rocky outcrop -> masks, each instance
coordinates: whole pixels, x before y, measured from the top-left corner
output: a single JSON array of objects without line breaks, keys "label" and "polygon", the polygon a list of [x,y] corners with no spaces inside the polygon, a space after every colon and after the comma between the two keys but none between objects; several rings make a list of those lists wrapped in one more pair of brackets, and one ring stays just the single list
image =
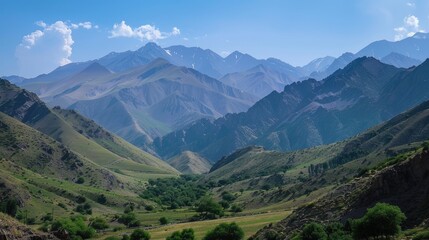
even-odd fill
[{"label": "rocky outcrop", "polygon": [[394,165],[383,169],[370,176],[361,177],[339,187],[317,201],[300,208],[295,211],[292,215],[270,228],[263,229],[256,234],[257,239],[265,239],[265,232],[273,230],[287,236],[307,223],[313,221],[324,222],[339,221],[344,222],[348,219],[361,217],[365,213],[366,209],[372,207],[378,202],[384,202],[396,205],[400,207],[407,217],[405,226],[412,227],[422,224],[429,216],[429,152],[427,148],[421,151],[418,151],[410,158]]},{"label": "rocky outcrop", "polygon": [[0,240],[55,240],[59,239],[54,236],[47,233],[43,233],[32,229],[18,222],[12,218],[4,214],[0,213]]}]

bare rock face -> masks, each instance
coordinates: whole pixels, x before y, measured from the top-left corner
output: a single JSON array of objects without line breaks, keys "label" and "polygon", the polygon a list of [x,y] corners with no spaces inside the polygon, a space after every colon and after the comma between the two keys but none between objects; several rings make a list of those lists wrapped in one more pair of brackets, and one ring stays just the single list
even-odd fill
[{"label": "bare rock face", "polygon": [[261,230],[256,234],[255,239],[265,239],[265,233],[269,231],[274,231],[279,233],[287,238],[294,231],[301,228],[304,225],[312,221],[324,222],[331,221],[339,221],[344,222],[350,218],[359,218],[365,213],[366,209],[372,207],[378,202],[383,202],[399,206],[405,214],[407,218],[404,226],[411,227],[424,224],[429,217],[429,150],[425,149],[406,160],[384,169],[372,175],[356,179],[339,187],[316,202],[300,208],[296,210],[293,214],[276,225]]}]

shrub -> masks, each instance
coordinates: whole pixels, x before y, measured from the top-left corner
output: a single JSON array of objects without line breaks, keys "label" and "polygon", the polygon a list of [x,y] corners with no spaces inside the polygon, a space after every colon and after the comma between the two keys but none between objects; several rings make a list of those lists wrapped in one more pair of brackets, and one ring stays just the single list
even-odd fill
[{"label": "shrub", "polygon": [[372,208],[368,209],[365,215],[361,218],[353,221],[352,225],[352,229],[354,238],[359,239],[382,236],[394,236],[398,234],[401,230],[400,226],[406,218],[404,214],[399,207],[392,205],[384,203],[378,203]]},{"label": "shrub", "polygon": [[118,222],[119,222],[129,227],[136,227],[141,225],[139,220],[136,219],[136,215],[133,213],[125,213],[119,217]]},{"label": "shrub", "polygon": [[51,231],[56,231],[63,230],[67,231],[72,239],[78,238],[79,237],[83,239],[87,239],[92,237],[95,236],[95,231],[93,228],[86,225],[82,216],[73,216],[75,217],[68,218],[64,218],[53,222],[51,227]]},{"label": "shrub", "polygon": [[231,209],[230,211],[235,213],[242,212],[243,211],[242,207],[241,207],[237,205],[233,205],[232,204]]},{"label": "shrub", "polygon": [[154,209],[154,207],[150,205],[146,205],[148,206],[145,206],[145,210],[149,211],[153,211]]},{"label": "shrub", "polygon": [[413,240],[422,240],[429,239],[429,231],[425,231],[418,233],[414,238],[413,236]]},{"label": "shrub", "polygon": [[106,221],[105,219],[98,217],[96,218],[92,221],[90,226],[97,230],[101,230],[109,228],[109,226]]},{"label": "shrub", "polygon": [[107,203],[107,199],[105,195],[103,194],[99,195],[97,198],[97,202],[104,205],[105,204]]},{"label": "shrub", "polygon": [[18,201],[14,199],[6,199],[5,201],[1,203],[0,207],[0,211],[9,215],[13,217],[15,217],[18,211]]},{"label": "shrub", "polygon": [[235,223],[234,222],[229,224],[227,223],[223,223],[217,226],[212,230],[207,233],[203,239],[204,240],[240,240],[244,238],[244,233],[242,229]]},{"label": "shrub", "polygon": [[327,240],[328,238],[328,237],[322,225],[313,222],[304,226],[301,236],[302,238],[302,240]]},{"label": "shrub", "polygon": [[85,181],[86,180],[82,177],[79,177],[76,181],[77,184],[83,184]]},{"label": "shrub", "polygon": [[197,209],[196,211],[200,213],[200,217],[201,216],[205,219],[214,218],[217,216],[223,216],[224,212],[222,207],[219,203],[215,202],[212,198],[208,197],[203,197],[198,204]]},{"label": "shrub", "polygon": [[195,236],[194,231],[193,229],[183,229],[180,233],[180,231],[173,232],[171,235],[166,238],[166,240],[195,240]]},{"label": "shrub", "polygon": [[169,224],[167,223],[169,222],[168,219],[166,217],[161,217],[159,220],[160,224],[163,225]]},{"label": "shrub", "polygon": [[237,198],[234,195],[229,192],[224,191],[222,194],[222,199],[225,201],[229,202],[229,203],[235,200]]},{"label": "shrub", "polygon": [[47,213],[47,214],[41,217],[41,220],[44,222],[49,222],[53,220],[53,218],[52,213]]},{"label": "shrub", "polygon": [[146,231],[141,229],[137,229],[135,230],[134,230],[130,237],[131,240],[149,240],[150,238],[150,234]]},{"label": "shrub", "polygon": [[80,213],[82,214],[86,214],[91,215],[92,213],[92,208],[90,204],[88,203],[84,203],[86,204],[81,204],[76,207],[75,211]]},{"label": "shrub", "polygon": [[225,210],[229,208],[230,206],[229,202],[228,202],[224,200],[220,201],[219,204],[224,208],[222,209],[226,209]]}]

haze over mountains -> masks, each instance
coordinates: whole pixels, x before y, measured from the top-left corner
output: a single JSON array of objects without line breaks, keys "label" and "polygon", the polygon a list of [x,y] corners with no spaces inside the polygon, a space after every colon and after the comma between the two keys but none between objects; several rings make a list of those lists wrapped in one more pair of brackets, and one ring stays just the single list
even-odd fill
[{"label": "haze over mountains", "polygon": [[280,93],[274,92],[259,101],[246,112],[237,114],[229,114],[215,121],[201,120],[186,128],[169,134],[153,142],[158,154],[163,157],[170,157],[184,150],[189,150],[199,153],[210,160],[215,161],[237,149],[249,145],[261,145],[269,149],[286,150],[292,150],[330,143],[349,137],[390,118],[422,101],[429,99],[429,94],[425,89],[429,88],[429,82],[426,73],[429,69],[429,60],[416,67],[408,69],[400,69],[382,63],[371,57],[363,57],[353,61],[343,69],[337,71],[329,77],[321,81],[311,79],[289,85]]},{"label": "haze over mountains", "polygon": [[[359,56],[370,55],[398,67],[408,67],[422,63],[424,56],[429,55],[427,34],[419,33],[414,36],[397,42],[381,41],[374,42],[355,54],[348,52],[337,58],[327,57],[317,59],[302,67],[294,67],[277,59],[271,58],[261,60],[237,51],[224,58],[209,50],[193,47],[175,46],[164,48],[150,42],[138,50],[119,53],[111,53],[99,59],[81,63],[72,63],[59,68],[48,74],[41,75],[32,79],[25,79],[15,76],[10,78],[25,88],[35,92],[51,106],[59,105],[64,108],[74,109],[107,129],[140,147],[166,158],[172,157],[187,149],[197,152],[213,161],[236,148],[251,144],[261,144],[269,148],[287,150],[331,142],[354,134],[397,113],[397,110],[382,116],[371,117],[371,123],[361,123],[333,136],[327,133],[320,133],[317,126],[326,122],[317,117],[319,123],[309,123],[294,116],[295,120],[286,120],[293,102],[310,101],[305,93],[301,93],[292,100],[280,108],[281,91],[318,91],[320,83],[314,80],[293,84],[310,76],[320,79],[344,67]],[[210,126],[210,120],[221,118],[214,122],[230,121],[241,130],[214,130],[223,132],[227,135],[234,135],[232,142],[222,148],[225,152],[212,153],[216,147],[206,149],[201,137],[180,129],[186,129],[188,124]],[[392,71],[374,73],[363,67],[362,72],[348,73],[360,79],[367,75],[375,81],[367,86],[352,86],[352,91],[363,92],[365,98],[374,99],[379,97],[381,84],[376,78],[391,78],[398,70],[385,66]],[[327,97],[319,96],[330,103],[312,105],[302,111],[309,112],[324,109],[347,108],[360,98],[356,95],[350,95],[340,103]],[[259,99],[263,99],[249,110],[253,113],[249,120],[239,120],[233,114],[222,118],[226,114],[244,112]],[[243,121],[258,121],[258,116],[266,116],[256,134],[255,129],[247,124],[241,125]],[[256,110],[268,102],[273,102],[270,110]],[[171,141],[175,149],[166,149],[166,144],[162,141]],[[170,132],[174,132],[162,140],[158,139],[152,146],[153,139],[164,136]],[[303,139],[291,140],[295,134],[307,136]],[[276,111],[275,116],[265,115],[265,111]],[[338,90],[325,87],[326,94]],[[215,139],[224,139],[222,135],[217,133]],[[342,125],[344,120],[336,119],[337,124]],[[298,129],[303,129],[307,134],[297,133]],[[170,136],[176,136],[178,144]],[[194,145],[193,141],[198,141],[198,146]],[[220,120],[230,118],[235,120]],[[187,138],[196,138],[191,141]],[[295,126],[289,124],[295,122]]]}]

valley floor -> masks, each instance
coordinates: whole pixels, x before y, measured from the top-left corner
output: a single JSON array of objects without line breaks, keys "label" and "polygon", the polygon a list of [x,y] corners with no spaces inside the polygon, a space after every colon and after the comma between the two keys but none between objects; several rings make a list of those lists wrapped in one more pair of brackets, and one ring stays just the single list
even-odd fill
[{"label": "valley floor", "polygon": [[[201,239],[207,232],[219,224],[222,223],[236,222],[244,231],[246,239],[257,232],[260,229],[267,225],[276,223],[290,215],[291,211],[275,211],[273,212],[244,215],[245,213],[239,216],[233,216],[212,220],[167,224],[169,225],[153,227],[149,230],[152,240],[163,240],[174,232],[188,228],[194,228],[196,239]],[[124,234],[130,234],[134,229],[125,229],[125,230],[114,232],[106,232],[98,235],[97,239],[104,239],[110,236],[121,236]],[[186,216],[186,212],[179,211],[176,214],[170,213],[167,214],[172,218],[178,218]],[[156,218],[156,216],[151,216],[148,218]],[[165,217],[165,212],[160,213]]]}]

